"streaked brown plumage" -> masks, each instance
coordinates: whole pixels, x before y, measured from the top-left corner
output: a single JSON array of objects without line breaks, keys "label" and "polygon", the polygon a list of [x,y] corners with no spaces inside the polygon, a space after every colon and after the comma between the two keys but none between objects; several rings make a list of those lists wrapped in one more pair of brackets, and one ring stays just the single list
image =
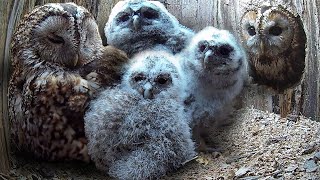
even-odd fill
[{"label": "streaked brown plumage", "polygon": [[82,77],[86,77],[86,79],[91,80],[89,79],[94,80],[102,86],[110,86],[120,81],[123,70],[123,67],[118,65],[121,64],[125,64],[128,60],[126,53],[112,46],[105,46],[107,47],[103,47],[103,54],[95,61],[93,61],[87,64],[82,68],[80,70],[80,74]]},{"label": "streaked brown plumage", "polygon": [[[83,117],[89,102],[99,90],[101,86],[111,85],[120,80],[121,71],[119,71],[127,60],[126,54],[112,47],[103,47],[97,25],[91,14],[84,8],[72,3],[52,3],[37,8],[25,16],[18,27],[13,37],[12,48],[12,56],[13,72],[11,76],[9,88],[9,112],[12,136],[12,141],[20,151],[29,152],[40,158],[50,160],[75,160],[90,161],[87,152],[87,141],[85,137]],[[98,74],[96,78],[88,78],[94,73]]]},{"label": "streaked brown plumage", "polygon": [[281,5],[277,7],[262,7],[255,10],[250,10],[243,15],[241,22],[241,36],[244,46],[247,51],[249,58],[249,62],[251,69],[251,75],[256,83],[268,86],[280,93],[286,89],[294,86],[299,83],[303,75],[305,66],[305,54],[306,37],[300,17],[295,15],[282,7]]}]

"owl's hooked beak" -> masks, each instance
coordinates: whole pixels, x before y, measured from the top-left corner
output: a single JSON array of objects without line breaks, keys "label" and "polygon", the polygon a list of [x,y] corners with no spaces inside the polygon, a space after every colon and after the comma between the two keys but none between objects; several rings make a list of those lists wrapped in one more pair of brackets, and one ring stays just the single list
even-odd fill
[{"label": "owl's hooked beak", "polygon": [[213,54],[213,52],[210,48],[205,54],[204,57],[203,64],[202,64],[205,69],[208,62],[209,64],[209,61]]},{"label": "owl's hooked beak", "polygon": [[135,31],[138,31],[140,29],[141,25],[140,24],[140,20],[138,15],[134,15],[133,18],[133,24]]},{"label": "owl's hooked beak", "polygon": [[153,88],[150,82],[147,82],[143,87],[143,97],[146,99],[152,99],[153,97]]},{"label": "owl's hooked beak", "polygon": [[73,65],[74,67],[77,66],[77,65],[79,61],[79,56],[80,55],[76,54],[73,60]]},{"label": "owl's hooked beak", "polygon": [[265,46],[263,41],[261,41],[260,44],[260,52],[265,52]]}]

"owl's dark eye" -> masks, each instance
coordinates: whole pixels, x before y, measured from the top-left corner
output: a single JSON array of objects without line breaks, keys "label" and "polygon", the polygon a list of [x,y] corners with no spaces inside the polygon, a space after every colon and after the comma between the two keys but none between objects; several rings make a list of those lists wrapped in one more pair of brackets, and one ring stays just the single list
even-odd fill
[{"label": "owl's dark eye", "polygon": [[159,16],[158,12],[152,9],[144,9],[146,10],[142,10],[142,13],[143,17],[147,18],[148,19],[154,19],[159,17]]},{"label": "owl's dark eye", "polygon": [[204,52],[205,51],[207,47],[207,43],[205,42],[200,42],[199,45],[199,50],[200,52]]},{"label": "owl's dark eye", "polygon": [[134,77],[135,78],[133,79],[137,82],[147,79],[146,78],[142,73],[140,73],[138,74]]},{"label": "owl's dark eye", "polygon": [[247,30],[249,35],[252,36],[256,35],[255,27],[251,26],[249,26]]},{"label": "owl's dark eye", "polygon": [[224,45],[220,46],[217,50],[216,54],[223,57],[228,57],[233,50],[233,49],[234,48],[229,45]]},{"label": "owl's dark eye", "polygon": [[162,85],[166,84],[171,81],[171,76],[167,74],[162,74],[164,75],[159,75],[156,79],[155,81],[160,84]]},{"label": "owl's dark eye", "polygon": [[279,36],[282,32],[282,28],[278,26],[274,26],[269,29],[269,34],[276,36]]},{"label": "owl's dark eye", "polygon": [[204,52],[206,48],[206,46],[204,45],[200,45],[200,46],[199,48],[200,52]]},{"label": "owl's dark eye", "polygon": [[119,21],[124,22],[128,21],[130,17],[129,18],[129,14],[123,14],[123,15],[119,17]]},{"label": "owl's dark eye", "polygon": [[65,42],[63,38],[54,34],[51,34],[47,36],[48,40],[53,43],[56,44],[64,44]]}]

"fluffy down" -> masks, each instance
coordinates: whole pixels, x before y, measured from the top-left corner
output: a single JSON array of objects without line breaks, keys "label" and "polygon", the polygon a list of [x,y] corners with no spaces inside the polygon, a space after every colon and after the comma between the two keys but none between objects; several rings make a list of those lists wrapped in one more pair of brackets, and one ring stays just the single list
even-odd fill
[{"label": "fluffy down", "polygon": [[106,89],[96,100],[92,102],[90,110],[86,113],[85,120],[86,135],[89,141],[89,152],[97,167],[102,170],[107,171],[110,175],[119,179],[144,179],[157,178],[163,175],[167,172],[180,167],[182,163],[194,157],[195,153],[189,125],[190,119],[185,110],[181,93],[183,79],[177,66],[174,62],[174,57],[170,53],[155,51],[146,51],[138,54],[132,58],[127,70],[120,85],[112,89]]},{"label": "fluffy down", "polygon": [[141,99],[140,95],[121,89],[115,89],[106,89],[96,100],[92,102],[90,110],[86,113],[85,120],[85,126],[86,132],[89,142],[89,153],[98,168],[109,173],[110,175],[119,179],[128,179],[126,180],[157,178],[172,170],[176,169],[181,166],[183,162],[195,157],[194,144],[191,138],[190,129],[185,120],[188,118],[184,112],[183,106],[172,99]]},{"label": "fluffy down", "polygon": [[193,119],[191,125],[192,127],[196,126],[195,133],[197,133],[197,126],[199,131],[203,131],[203,126],[212,126],[216,127],[224,123],[229,113],[232,112],[232,104],[237,95],[241,92],[244,83],[247,77],[247,61],[246,56],[241,46],[232,34],[225,30],[220,30],[213,27],[207,27],[195,35],[189,46],[184,52],[180,54],[180,63],[184,72],[184,77],[187,81],[187,93],[189,96],[185,101],[187,108]]},{"label": "fluffy down", "polygon": [[195,32],[181,25],[175,17],[167,11],[163,4],[157,1],[137,0],[119,1],[112,10],[105,28],[105,32],[108,44],[112,45],[123,50],[131,57],[136,53],[148,49],[158,49],[167,50],[175,54],[182,51],[190,41]]}]

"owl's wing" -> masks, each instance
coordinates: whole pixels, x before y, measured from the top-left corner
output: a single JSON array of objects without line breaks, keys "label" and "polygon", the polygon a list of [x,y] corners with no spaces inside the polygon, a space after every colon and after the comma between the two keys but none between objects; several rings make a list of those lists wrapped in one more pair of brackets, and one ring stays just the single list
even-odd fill
[{"label": "owl's wing", "polygon": [[86,77],[87,80],[95,82],[101,86],[103,87],[108,86],[110,86],[120,82],[124,67],[128,60],[126,53],[112,46],[106,46],[105,48],[104,46],[103,54],[97,59],[83,66],[79,71],[79,72],[82,77]]},{"label": "owl's wing", "polygon": [[21,104],[15,104],[12,108],[18,111],[22,111],[22,118],[15,121],[18,123],[14,126],[22,127],[22,134],[24,134],[25,141],[19,142],[23,146],[28,146],[27,151],[32,151],[38,157],[51,160],[79,159],[80,160],[89,161],[86,148],[86,140],[84,136],[84,129],[83,116],[92,95],[96,90],[96,84],[87,81],[79,75],[61,71],[48,71],[38,74],[34,74],[26,78],[22,91],[22,100]]}]

